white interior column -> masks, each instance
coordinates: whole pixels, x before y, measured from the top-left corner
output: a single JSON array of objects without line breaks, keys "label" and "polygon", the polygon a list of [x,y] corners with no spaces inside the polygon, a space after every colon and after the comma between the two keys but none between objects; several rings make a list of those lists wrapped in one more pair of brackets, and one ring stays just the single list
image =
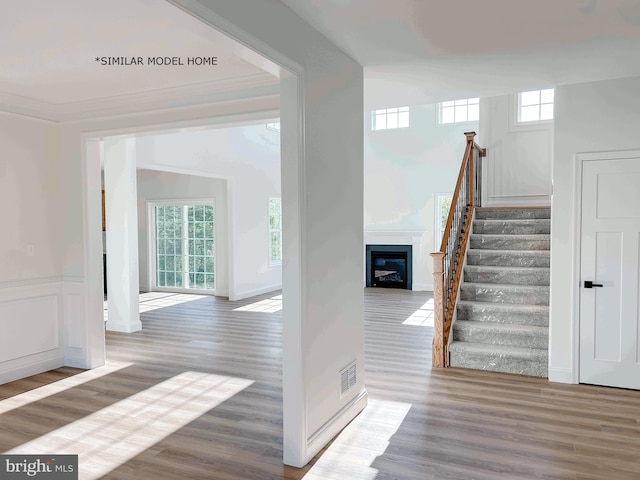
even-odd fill
[{"label": "white interior column", "polygon": [[105,137],[104,142],[104,170],[106,221],[107,279],[108,313],[107,330],[123,332],[132,332],[141,330],[142,326],[139,317],[138,244],[136,169],[135,139],[122,137]]}]

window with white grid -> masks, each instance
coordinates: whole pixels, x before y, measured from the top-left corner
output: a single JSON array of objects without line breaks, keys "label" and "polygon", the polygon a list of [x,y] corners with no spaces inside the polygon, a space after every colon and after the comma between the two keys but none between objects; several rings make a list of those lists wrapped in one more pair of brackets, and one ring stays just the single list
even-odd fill
[{"label": "window with white grid", "polygon": [[544,121],[552,120],[554,116],[554,88],[522,92],[518,94],[518,102],[517,121],[520,123]]},{"label": "window with white grid", "polygon": [[197,204],[178,204],[154,205],[153,209],[155,256],[155,287],[161,289],[213,290],[215,286],[214,257],[214,208],[212,202],[204,202]]},{"label": "window with white grid", "polygon": [[385,130],[409,127],[409,109],[408,105],[403,107],[395,107],[376,110],[372,112],[372,130]]},{"label": "window with white grid", "polygon": [[445,124],[461,123],[468,122],[479,121],[479,97],[463,99],[458,100],[448,101],[439,103],[439,124]]}]

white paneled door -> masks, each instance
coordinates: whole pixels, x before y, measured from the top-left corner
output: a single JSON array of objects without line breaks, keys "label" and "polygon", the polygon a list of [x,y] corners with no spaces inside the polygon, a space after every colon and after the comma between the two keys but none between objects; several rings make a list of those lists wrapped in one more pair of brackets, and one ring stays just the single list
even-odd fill
[{"label": "white paneled door", "polygon": [[581,278],[580,293],[580,382],[640,390],[639,270],[640,228],[640,158],[583,161],[582,196]]}]

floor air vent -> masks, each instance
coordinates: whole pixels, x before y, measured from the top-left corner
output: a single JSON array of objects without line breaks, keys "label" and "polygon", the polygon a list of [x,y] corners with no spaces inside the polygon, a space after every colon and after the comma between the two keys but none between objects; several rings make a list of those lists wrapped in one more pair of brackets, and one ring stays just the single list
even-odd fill
[{"label": "floor air vent", "polygon": [[357,380],[356,371],[356,362],[354,361],[353,363],[341,371],[339,376],[340,382],[340,397],[342,398],[352,387],[356,385]]}]

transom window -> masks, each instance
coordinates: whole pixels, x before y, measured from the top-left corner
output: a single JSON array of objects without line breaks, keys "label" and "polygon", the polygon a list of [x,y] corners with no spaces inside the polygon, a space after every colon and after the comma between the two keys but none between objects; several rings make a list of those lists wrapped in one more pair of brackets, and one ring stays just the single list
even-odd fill
[{"label": "transom window", "polygon": [[214,208],[212,202],[206,204],[160,205],[154,206],[155,280],[155,286],[160,289],[213,290],[215,285],[214,258]]},{"label": "transom window", "polygon": [[522,92],[518,94],[518,122],[534,122],[539,121],[552,120],[554,115],[554,88]]},{"label": "transom window", "polygon": [[461,123],[466,122],[479,121],[479,98],[472,98],[441,102],[439,112],[439,123],[444,124]]},{"label": "transom window", "polygon": [[281,198],[273,197],[269,199],[269,220],[270,242],[270,261],[272,264],[276,264],[282,261],[282,219]]},{"label": "transom window", "polygon": [[396,107],[376,110],[372,112],[372,130],[379,130],[403,128],[409,127],[409,109],[408,105],[403,107]]}]

